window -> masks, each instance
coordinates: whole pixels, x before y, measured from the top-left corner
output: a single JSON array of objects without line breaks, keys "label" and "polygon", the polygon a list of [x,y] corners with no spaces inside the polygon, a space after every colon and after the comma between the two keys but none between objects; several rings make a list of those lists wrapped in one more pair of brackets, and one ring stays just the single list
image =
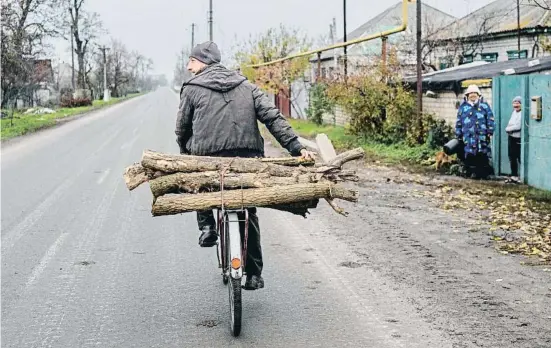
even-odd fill
[{"label": "window", "polygon": [[481,60],[488,62],[497,62],[498,58],[498,53],[482,53],[481,56]]},{"label": "window", "polygon": [[442,70],[448,68],[453,67],[453,60],[451,57],[447,56],[440,59],[439,66],[439,70]]},{"label": "window", "polygon": [[472,63],[474,60],[474,58],[472,54],[468,55],[463,55],[461,58],[460,65],[465,64]]},{"label": "window", "polygon": [[528,57],[528,50],[523,50],[519,51],[515,50],[510,50],[512,51],[507,51],[508,59],[508,60],[525,59]]}]

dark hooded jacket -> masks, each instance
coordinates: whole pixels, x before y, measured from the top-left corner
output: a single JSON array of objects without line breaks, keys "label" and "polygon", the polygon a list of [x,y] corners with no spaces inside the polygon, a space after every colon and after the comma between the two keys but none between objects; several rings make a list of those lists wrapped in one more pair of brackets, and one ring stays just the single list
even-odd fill
[{"label": "dark hooded jacket", "polygon": [[282,146],[286,148],[292,155],[299,155],[303,147],[289,124],[276,107],[259,88],[247,81],[245,77],[218,64],[214,64],[206,67],[203,71],[184,83],[180,92],[180,104],[177,116],[176,131],[177,139],[181,153],[196,155],[214,155],[229,151],[238,151],[242,153],[250,153],[264,156],[264,142],[259,130],[257,120],[263,123]]}]

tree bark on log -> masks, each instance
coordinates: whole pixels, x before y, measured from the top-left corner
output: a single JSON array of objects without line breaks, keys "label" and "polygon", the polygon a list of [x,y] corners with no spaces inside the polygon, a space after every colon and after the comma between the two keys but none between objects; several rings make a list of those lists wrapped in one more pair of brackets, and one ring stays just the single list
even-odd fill
[{"label": "tree bark on log", "polygon": [[[268,207],[276,205],[286,205],[286,204],[323,198],[337,198],[353,202],[357,202],[358,198],[358,192],[341,187],[328,182],[305,184],[298,184],[279,187],[258,188],[239,190],[231,190],[223,192],[224,206],[228,209],[238,209],[242,207]],[[153,216],[171,215],[194,211],[202,211],[221,207],[221,192],[204,193],[189,195],[174,195],[159,197],[152,206],[152,212]]]},{"label": "tree bark on log", "polygon": [[357,181],[358,179],[354,172],[339,169],[346,162],[363,157],[364,153],[363,149],[358,148],[341,154],[327,164],[316,165],[315,167],[295,167],[303,164],[308,166],[314,163],[297,157],[275,158],[230,158],[165,154],[147,150],[143,154],[141,164],[135,164],[125,169],[124,176],[125,182],[129,190],[133,190],[143,183],[170,174],[180,172],[185,173],[228,170],[235,173],[266,173],[274,177],[293,177],[309,173],[319,173],[318,180],[322,177],[332,181]]},{"label": "tree bark on log", "polygon": [[[191,181],[185,185],[190,185],[196,180],[200,180],[199,178],[205,176],[210,176],[214,177],[214,173],[219,177],[220,173],[216,172],[176,173],[171,174],[159,171],[156,171],[143,167],[140,163],[127,167],[123,175],[126,186],[131,191],[146,182],[156,186],[152,191],[155,197],[161,196],[161,193],[193,192],[183,187],[179,192],[173,185],[181,185],[177,183],[182,180]],[[270,178],[276,184],[260,186],[256,185],[242,186],[245,187],[264,187],[277,185],[281,184],[286,185],[294,183],[313,182],[317,182],[323,178],[333,182],[352,181],[360,180],[353,170],[333,170],[324,173],[302,173],[297,170],[296,175],[289,177],[275,177],[271,176],[267,173],[242,173],[245,177],[256,176],[262,178],[265,176]],[[229,173],[224,177],[235,177],[236,173]],[[209,185],[209,181],[205,179],[198,182],[205,182],[205,185]],[[158,188],[158,186],[167,186],[167,188]],[[305,181],[307,178],[313,178],[309,181]],[[216,185],[211,181],[210,186]],[[185,178],[182,176],[191,176]]]},{"label": "tree bark on log", "polygon": [[350,161],[362,158],[365,156],[365,151],[360,147],[341,153],[334,158],[329,161],[326,165],[340,168],[344,164]]},{"label": "tree bark on log", "polygon": [[140,163],[136,163],[131,166],[127,167],[123,175],[127,188],[131,191],[142,184],[149,181],[162,176],[167,175],[167,173],[162,172],[153,170],[143,167]]},{"label": "tree bark on log", "polygon": [[[288,166],[313,165],[314,162],[305,160],[299,157],[273,158],[235,158],[181,155],[166,154],[147,150],[143,152],[141,164],[146,168],[168,173],[182,172],[219,171],[228,168],[230,171],[244,173],[260,173],[267,172],[274,176],[289,176],[294,173],[294,169]],[[328,163],[320,165],[317,169],[311,168],[302,168],[306,172],[322,172],[328,170],[332,167],[340,168],[346,162],[361,158],[366,154],[362,148],[357,148],[352,150],[342,153]]]},{"label": "tree bark on log", "polygon": [[[306,163],[313,164],[311,161],[304,161],[304,159],[295,157],[279,159],[271,158],[238,158],[178,155],[160,153],[146,150],[143,154],[141,163],[143,167],[168,173],[180,172],[184,173],[210,171],[220,171],[227,168],[229,171],[241,173],[268,173],[274,176],[292,176],[295,172],[295,168],[288,167],[292,164],[295,166]],[[279,162],[284,164],[277,164]]]},{"label": "tree bark on log", "polygon": [[[169,193],[192,193],[220,191],[220,173],[215,171],[208,172],[186,173],[175,173],[160,177],[149,181],[150,188],[153,195],[154,199]],[[301,183],[314,183],[318,181],[315,174],[303,174],[291,177],[273,177],[266,173],[229,173],[224,175],[224,189],[259,188],[277,186],[283,186]]]}]

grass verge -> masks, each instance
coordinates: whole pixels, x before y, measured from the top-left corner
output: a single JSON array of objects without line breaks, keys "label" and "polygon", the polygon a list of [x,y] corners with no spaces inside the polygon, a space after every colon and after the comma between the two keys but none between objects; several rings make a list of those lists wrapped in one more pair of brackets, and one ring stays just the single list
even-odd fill
[{"label": "grass verge", "polygon": [[311,122],[300,120],[289,119],[289,121],[295,131],[301,136],[308,139],[313,139],[318,133],[324,133],[330,138],[336,150],[344,150],[356,147],[362,147],[366,153],[366,159],[369,161],[392,165],[401,164],[417,170],[426,170],[427,168],[421,164],[431,158],[433,158],[438,150],[430,149],[427,145],[417,146],[410,146],[404,143],[392,144],[391,145],[378,143],[357,137],[346,133],[344,127],[327,125],[317,125]]},{"label": "grass verge", "polygon": [[57,109],[55,113],[38,115],[25,115],[20,112],[16,112],[13,119],[1,119],[1,126],[0,139],[5,140],[13,138],[37,131],[46,128],[54,126],[62,119],[106,107],[137,96],[141,94],[133,94],[126,97],[116,98],[112,98],[107,102],[100,100],[95,100],[92,106],[79,107],[75,108],[63,108]]}]

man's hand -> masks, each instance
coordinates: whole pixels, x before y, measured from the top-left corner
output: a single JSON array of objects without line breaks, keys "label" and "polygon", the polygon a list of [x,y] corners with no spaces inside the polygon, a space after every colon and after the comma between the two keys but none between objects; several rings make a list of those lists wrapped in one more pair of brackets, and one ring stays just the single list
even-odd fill
[{"label": "man's hand", "polygon": [[306,150],[307,149],[303,149],[299,152],[301,153],[301,157],[307,160],[315,160],[316,154],[313,152]]}]

